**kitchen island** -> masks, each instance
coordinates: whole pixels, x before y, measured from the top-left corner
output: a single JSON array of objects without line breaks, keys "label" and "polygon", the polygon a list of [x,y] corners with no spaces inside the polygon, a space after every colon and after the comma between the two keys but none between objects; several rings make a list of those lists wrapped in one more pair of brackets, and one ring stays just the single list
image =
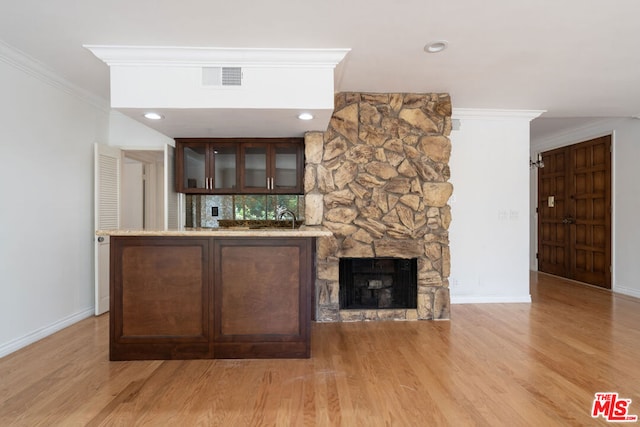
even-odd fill
[{"label": "kitchen island", "polygon": [[110,235],[110,360],[229,358],[308,358],[310,354],[310,329],[315,271],[315,238],[332,234],[321,228],[303,226],[297,229],[189,229],[154,231],[117,230],[99,231],[97,235]]}]

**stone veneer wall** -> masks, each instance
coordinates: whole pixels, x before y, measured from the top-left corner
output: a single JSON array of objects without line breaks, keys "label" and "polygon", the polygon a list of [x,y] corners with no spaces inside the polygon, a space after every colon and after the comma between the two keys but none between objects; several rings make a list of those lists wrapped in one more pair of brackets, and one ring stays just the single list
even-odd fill
[{"label": "stone veneer wall", "polygon": [[[333,232],[333,236],[320,238],[317,246],[316,319],[320,321],[344,321],[390,319],[448,319],[450,301],[448,283],[450,264],[448,229],[451,219],[450,207],[446,204],[453,191],[448,163],[450,155],[451,105],[449,94],[397,94],[341,93],[336,95],[334,113],[326,132],[308,132],[305,137],[305,180],[306,224],[324,226]],[[339,257],[387,257],[418,258],[418,309],[339,310]]]}]

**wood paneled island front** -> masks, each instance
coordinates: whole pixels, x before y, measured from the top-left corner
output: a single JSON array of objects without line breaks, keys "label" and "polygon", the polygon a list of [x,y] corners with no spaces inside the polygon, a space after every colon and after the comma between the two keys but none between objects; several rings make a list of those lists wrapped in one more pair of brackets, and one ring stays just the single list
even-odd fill
[{"label": "wood paneled island front", "polygon": [[233,358],[308,358],[310,354],[310,328],[315,271],[315,237],[331,234],[325,230],[303,228],[296,230],[215,230],[145,231],[106,231],[97,233],[110,235],[110,360]]}]

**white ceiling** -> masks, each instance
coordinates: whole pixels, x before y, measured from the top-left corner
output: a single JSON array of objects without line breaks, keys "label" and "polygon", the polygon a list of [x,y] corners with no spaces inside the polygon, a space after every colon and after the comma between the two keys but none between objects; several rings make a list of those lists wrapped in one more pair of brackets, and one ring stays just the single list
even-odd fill
[{"label": "white ceiling", "polygon": [[[108,0],[22,0],[0,2],[0,40],[36,59],[79,87],[108,100],[109,96],[109,71],[107,65],[82,46],[86,44],[115,45],[273,48],[351,48],[336,77],[336,91],[390,92],[449,92],[455,108],[475,108],[548,110],[542,118],[635,116],[640,114],[640,26],[640,2],[636,0],[597,1],[593,0],[489,0],[481,2],[476,0],[429,1],[425,0],[282,0],[237,2],[208,0]],[[438,39],[448,39],[449,49],[439,54],[425,54],[423,48],[426,43]],[[180,128],[181,123],[173,123],[173,128]]]}]

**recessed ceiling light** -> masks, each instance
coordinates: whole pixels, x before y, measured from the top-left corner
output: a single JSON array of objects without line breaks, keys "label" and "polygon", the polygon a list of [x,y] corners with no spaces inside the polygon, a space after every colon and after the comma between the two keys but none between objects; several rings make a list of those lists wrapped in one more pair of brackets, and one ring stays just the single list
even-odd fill
[{"label": "recessed ceiling light", "polygon": [[438,40],[429,43],[425,45],[424,50],[425,52],[430,53],[436,53],[440,52],[444,50],[448,47],[448,42],[445,40]]},{"label": "recessed ceiling light", "polygon": [[159,120],[163,119],[163,116],[157,113],[153,112],[148,112],[144,114],[144,117],[150,120]]},{"label": "recessed ceiling light", "polygon": [[311,114],[309,113],[302,113],[298,115],[298,118],[301,120],[311,120],[315,117]]}]

